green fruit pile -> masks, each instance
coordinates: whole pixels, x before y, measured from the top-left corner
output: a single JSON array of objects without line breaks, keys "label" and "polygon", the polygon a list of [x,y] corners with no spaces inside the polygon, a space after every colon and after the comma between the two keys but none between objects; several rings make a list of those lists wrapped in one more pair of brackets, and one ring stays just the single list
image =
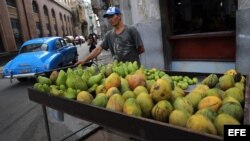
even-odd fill
[{"label": "green fruit pile", "polygon": [[174,83],[174,85],[176,85],[185,90],[186,89],[187,89],[189,85],[197,84],[198,82],[198,78],[196,77],[191,78],[188,76],[175,75],[170,77],[172,78],[172,79]]},{"label": "green fruit pile", "polygon": [[[147,69],[142,66],[138,66],[136,62],[120,62],[114,61],[113,63],[106,65],[99,64],[84,68],[80,65],[75,68],[68,68],[67,70],[53,71],[49,77],[42,76],[38,76],[37,81],[33,86],[36,90],[52,94],[53,95],[75,100],[83,103],[105,108],[112,111],[121,112],[133,116],[148,118],[171,124],[199,132],[223,136],[224,125],[229,124],[233,124],[238,125],[242,123],[244,114],[243,109],[245,84],[244,77],[234,77],[235,73],[226,74],[220,77],[214,74],[211,74],[198,83],[197,77],[182,76],[178,75],[170,76],[165,72],[155,68]],[[184,91],[190,85],[194,85],[193,89],[189,90],[188,94]]]}]

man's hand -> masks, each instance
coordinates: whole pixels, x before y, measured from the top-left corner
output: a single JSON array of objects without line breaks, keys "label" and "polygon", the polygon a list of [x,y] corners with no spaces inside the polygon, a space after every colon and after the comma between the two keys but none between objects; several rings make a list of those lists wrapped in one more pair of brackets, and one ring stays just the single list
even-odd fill
[{"label": "man's hand", "polygon": [[77,62],[73,65],[79,65],[80,64],[84,65],[86,63],[82,60]]},{"label": "man's hand", "polygon": [[144,46],[139,46],[137,49],[138,54],[141,54],[145,51]]}]

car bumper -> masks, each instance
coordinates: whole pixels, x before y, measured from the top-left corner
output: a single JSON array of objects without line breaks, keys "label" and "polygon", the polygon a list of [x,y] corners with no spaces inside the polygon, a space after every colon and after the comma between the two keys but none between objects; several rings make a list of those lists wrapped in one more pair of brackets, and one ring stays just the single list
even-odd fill
[{"label": "car bumper", "polygon": [[19,74],[15,75],[3,76],[5,78],[18,78],[31,77],[35,77],[36,73],[28,73],[26,74]]}]

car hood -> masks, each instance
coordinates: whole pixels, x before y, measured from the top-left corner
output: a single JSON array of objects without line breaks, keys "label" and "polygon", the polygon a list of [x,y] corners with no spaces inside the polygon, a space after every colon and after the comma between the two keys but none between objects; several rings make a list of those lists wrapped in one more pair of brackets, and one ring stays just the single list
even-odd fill
[{"label": "car hood", "polygon": [[45,52],[37,52],[23,53],[19,54],[13,59],[6,64],[3,69],[13,70],[30,69],[34,70],[32,69],[40,70],[42,68],[46,68],[46,65],[45,67],[44,63],[48,57],[49,56],[49,52],[43,51]]}]

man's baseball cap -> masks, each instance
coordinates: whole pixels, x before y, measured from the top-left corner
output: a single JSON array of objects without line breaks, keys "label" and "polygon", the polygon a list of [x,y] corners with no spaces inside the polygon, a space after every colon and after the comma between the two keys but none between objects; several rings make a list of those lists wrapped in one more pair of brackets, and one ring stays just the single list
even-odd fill
[{"label": "man's baseball cap", "polygon": [[121,12],[119,8],[115,7],[109,7],[105,14],[102,16],[105,18],[109,16],[111,16],[115,14],[121,14]]}]

